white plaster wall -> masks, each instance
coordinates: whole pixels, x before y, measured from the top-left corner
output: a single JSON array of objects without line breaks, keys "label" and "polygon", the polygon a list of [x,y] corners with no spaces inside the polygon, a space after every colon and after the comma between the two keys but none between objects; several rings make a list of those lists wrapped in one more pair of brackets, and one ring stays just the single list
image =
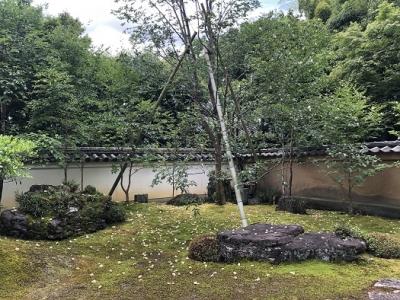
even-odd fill
[{"label": "white plaster wall", "polygon": [[[5,183],[1,205],[6,208],[16,207],[15,194],[25,192],[34,184],[40,184],[57,185],[61,184],[64,178],[64,170],[57,166],[47,166],[45,167],[31,167],[30,171],[31,177],[22,179],[17,182]],[[151,184],[154,177],[154,173],[152,168],[142,168],[133,177],[130,193],[130,198],[133,199],[135,194],[149,194],[149,199],[154,199],[172,197],[172,187],[166,182],[151,188]],[[89,185],[93,185],[102,193],[108,193],[117,176],[111,172],[112,168],[112,164],[108,163],[88,163],[84,165],[83,174],[83,179],[84,186]],[[212,164],[206,164],[194,163],[189,165],[189,179],[195,181],[197,185],[189,189],[190,193],[201,194],[207,194],[208,172],[214,168]],[[79,165],[70,165],[68,168],[68,180],[73,180],[80,184],[81,180],[81,169]],[[122,202],[125,198],[124,193],[119,185],[113,196],[113,200]],[[179,193],[176,190],[175,194]]]}]

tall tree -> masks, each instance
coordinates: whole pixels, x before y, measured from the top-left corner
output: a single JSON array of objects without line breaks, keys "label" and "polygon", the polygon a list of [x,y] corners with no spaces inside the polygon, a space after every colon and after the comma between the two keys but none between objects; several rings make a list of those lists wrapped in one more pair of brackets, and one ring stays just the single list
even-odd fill
[{"label": "tall tree", "polygon": [[400,101],[400,78],[399,74],[400,66],[400,59],[398,52],[400,45],[400,8],[385,1],[379,5],[376,17],[366,26],[365,30],[358,24],[353,24],[345,31],[338,34],[335,41],[337,57],[337,64],[331,74],[331,78],[335,81],[340,80],[344,80],[352,82],[365,91],[373,103],[379,103],[386,106],[385,127],[382,137],[386,139],[392,138],[389,133],[395,126],[396,121],[392,116],[393,114],[390,103]]},{"label": "tall tree", "polygon": [[34,76],[35,68],[40,62],[43,47],[41,33],[41,28],[43,19],[41,9],[37,8],[31,7],[27,1],[8,0],[0,1],[0,109],[0,132],[4,134],[20,129],[21,122],[25,119],[22,108],[26,99]]},{"label": "tall tree", "polygon": [[[227,29],[232,27],[245,17],[250,10],[258,6],[258,1],[254,0],[226,1],[206,1],[202,3],[196,0],[186,2],[165,0],[159,1],[148,0],[140,4],[136,1],[126,0],[120,0],[122,7],[116,12],[121,18],[133,24],[132,31],[132,38],[140,44],[145,44],[168,62],[175,61],[179,58],[179,48],[183,45],[189,46],[189,52],[186,59],[186,63],[182,70],[186,72],[187,76],[191,80],[190,93],[191,104],[200,114],[199,123],[208,134],[210,143],[215,150],[216,170],[217,176],[221,175],[223,155],[221,127],[218,123],[217,106],[215,94],[211,89],[211,85],[207,84],[205,63],[201,56],[202,48],[206,46],[210,56],[211,65],[216,74],[220,74],[221,66],[218,62],[218,44],[220,37]],[[223,204],[226,200],[222,181],[218,181],[217,195],[217,202]],[[199,32],[199,39],[194,43],[190,42],[194,31]],[[222,80],[217,76],[217,88],[221,87]]]},{"label": "tall tree", "polygon": [[[293,16],[273,15],[241,27],[239,36],[243,46],[248,52],[247,59],[250,69],[249,74],[244,81],[248,92],[245,96],[246,104],[253,102],[253,110],[249,121],[254,122],[258,120],[259,129],[270,136],[261,140],[260,146],[267,147],[273,145],[282,149],[283,157],[281,161],[282,177],[282,191],[284,195],[292,196],[293,164],[295,157],[295,148],[316,146],[321,142],[316,133],[317,128],[316,124],[319,117],[319,95],[327,90],[327,72],[329,68],[329,52],[330,34],[319,20],[303,21]],[[270,145],[266,144],[269,139]],[[249,49],[245,45],[250,45]]]}]

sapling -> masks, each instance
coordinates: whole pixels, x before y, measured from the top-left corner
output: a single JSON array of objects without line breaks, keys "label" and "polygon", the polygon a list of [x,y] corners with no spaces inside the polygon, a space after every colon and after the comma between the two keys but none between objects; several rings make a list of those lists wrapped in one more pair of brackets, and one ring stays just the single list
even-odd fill
[{"label": "sapling", "polygon": [[349,144],[345,144],[329,148],[328,151],[329,159],[325,161],[328,173],[340,187],[343,193],[343,198],[348,201],[348,212],[353,215],[354,211],[354,206],[353,202],[354,198],[353,194],[355,188],[363,185],[368,178],[388,167],[389,165],[382,163],[380,158],[374,155],[368,155],[366,147],[364,146]]}]

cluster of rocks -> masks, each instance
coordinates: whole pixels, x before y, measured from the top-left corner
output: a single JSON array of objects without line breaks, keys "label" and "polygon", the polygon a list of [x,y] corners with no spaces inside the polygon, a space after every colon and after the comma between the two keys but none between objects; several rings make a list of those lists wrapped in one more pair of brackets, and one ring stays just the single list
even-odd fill
[{"label": "cluster of rocks", "polygon": [[[15,209],[10,209],[8,210],[4,210],[0,215],[0,234],[1,234],[22,239],[38,239],[59,240],[82,234],[84,232],[77,216],[73,216],[78,212],[71,210],[70,217],[61,219],[57,218],[45,219],[43,218],[35,219]],[[88,232],[92,232],[106,228],[107,224],[103,218],[98,220],[93,220],[91,230],[84,230]]]},{"label": "cluster of rocks", "polygon": [[243,259],[258,260],[264,260],[273,263],[303,261],[309,259],[319,259],[325,261],[353,261],[357,259],[359,255],[366,251],[366,245],[364,241],[353,238],[343,238],[333,233],[304,233],[304,229],[300,226],[296,225],[285,225],[255,224],[241,229],[225,231],[218,233],[217,238],[219,244],[221,260],[225,262],[231,262]]}]

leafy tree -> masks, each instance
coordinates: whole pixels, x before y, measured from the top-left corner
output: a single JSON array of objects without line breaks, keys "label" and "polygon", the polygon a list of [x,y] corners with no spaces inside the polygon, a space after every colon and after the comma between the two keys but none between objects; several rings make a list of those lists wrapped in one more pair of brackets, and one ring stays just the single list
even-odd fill
[{"label": "leafy tree", "polygon": [[320,1],[316,7],[315,10],[315,17],[320,19],[324,22],[328,22],[327,21],[330,17],[332,13],[332,10],[330,5],[328,1]]},{"label": "leafy tree", "polygon": [[400,6],[400,0],[299,0],[299,6],[300,10],[308,19],[318,18],[325,22],[331,30],[344,30],[352,23],[358,23],[364,28],[376,14],[376,10],[380,4],[385,2]]},{"label": "leafy tree", "polygon": [[354,188],[358,187],[364,184],[366,179],[388,167],[387,165],[381,163],[381,161],[377,156],[364,154],[368,151],[362,146],[354,144],[343,144],[328,148],[328,154],[330,159],[326,161],[327,172],[339,185],[344,195],[344,199],[348,201],[348,212],[353,215],[354,209],[353,198]]},{"label": "leafy tree", "polygon": [[85,29],[80,21],[74,18],[67,13],[63,13],[58,16],[51,18],[45,18],[43,26],[43,31],[47,32],[44,38],[45,42],[48,44],[49,50],[49,55],[55,57],[64,63],[65,69],[71,76],[73,79],[74,84],[79,85],[82,78],[82,74],[87,66],[89,62],[91,41],[88,36],[84,34]]},{"label": "leafy tree", "polygon": [[324,162],[328,172],[339,186],[343,192],[343,197],[349,202],[349,213],[353,213],[353,194],[354,188],[363,184],[367,178],[382,170],[387,166],[381,163],[380,159],[374,155],[369,155],[362,144],[367,138],[379,133],[377,130],[382,119],[382,115],[377,108],[369,105],[367,98],[353,87],[348,85],[342,85],[331,95],[325,97],[322,102],[321,119],[320,126],[322,134],[320,138],[328,146],[327,151],[329,157]]},{"label": "leafy tree", "polygon": [[[77,107],[78,103],[75,94],[75,89],[71,82],[71,79],[68,73],[62,69],[62,64],[52,60],[50,66],[37,73],[37,78],[33,85],[33,92],[34,98],[29,103],[27,108],[30,118],[28,124],[30,132],[42,133],[46,132],[50,136],[58,136],[62,137],[64,151],[69,147],[74,147],[78,142],[81,137]],[[67,164],[65,161],[64,168],[64,181],[67,181]]]},{"label": "leafy tree", "polygon": [[56,163],[61,166],[65,166],[66,162],[66,153],[64,152],[62,138],[58,136],[54,137],[50,137],[44,134],[36,133],[27,133],[19,136],[20,138],[31,141],[35,144],[34,150],[36,154],[32,159],[32,164],[45,165],[51,162]]},{"label": "leafy tree", "polygon": [[353,82],[363,90],[365,90],[367,94],[373,102],[386,105],[385,114],[385,130],[383,138],[390,138],[389,133],[395,124],[392,115],[392,109],[387,105],[391,102],[398,102],[400,99],[400,76],[399,78],[400,59],[398,55],[399,44],[400,38],[399,34],[400,22],[400,8],[385,1],[379,5],[378,13],[374,20],[368,24],[365,30],[358,24],[353,24],[345,31],[338,34],[335,43],[338,56],[338,62],[331,74],[331,78],[336,81],[340,79]]},{"label": "leafy tree", "polygon": [[373,22],[369,23],[364,31],[358,24],[354,24],[348,28],[345,32],[339,34],[335,42],[338,46],[339,54],[339,62],[331,77],[344,79],[353,81],[366,90],[367,94],[371,97],[373,101],[380,102],[399,100],[400,95],[399,86],[400,81],[398,73],[400,62],[397,53],[399,48],[400,8],[386,2],[379,5],[379,13]]},{"label": "leafy tree", "polygon": [[[210,144],[215,148],[216,170],[217,175],[222,173],[222,139],[221,128],[218,123],[216,98],[211,86],[207,84],[208,80],[204,61],[200,54],[206,45],[212,68],[217,74],[220,70],[216,62],[218,61],[218,45],[219,37],[230,28],[237,24],[240,19],[245,18],[248,12],[259,5],[258,1],[254,0],[226,1],[206,1],[202,7],[200,2],[193,0],[188,2],[163,0],[159,1],[144,1],[140,6],[136,1],[126,0],[117,1],[123,4],[117,13],[122,19],[133,24],[132,31],[132,38],[139,45],[145,44],[167,62],[177,60],[179,56],[178,50],[183,43],[190,52],[186,56],[185,67],[181,69],[185,71],[186,77],[190,79],[190,90],[189,94],[192,105],[200,112],[200,124],[209,136]],[[225,203],[222,180],[218,182],[218,203]],[[193,31],[193,25],[197,27],[198,37],[197,43],[192,41]]]},{"label": "leafy tree", "polygon": [[129,113],[128,107],[134,109],[130,104],[139,102],[140,96],[138,92],[139,85],[137,71],[131,66],[131,58],[123,54],[116,57],[112,57],[102,51],[98,51],[89,57],[88,66],[82,74],[81,80],[85,83],[86,88],[82,91],[78,85],[78,89],[77,94],[80,100],[78,108],[82,126],[82,139],[79,145],[96,146],[107,146],[114,147],[126,145],[126,134],[125,137],[119,128],[126,128],[125,119],[125,113]]},{"label": "leafy tree", "polygon": [[0,203],[2,197],[3,187],[4,181],[12,181],[18,178],[23,177],[29,177],[28,171],[25,165],[27,158],[35,156],[35,144],[31,141],[20,138],[9,136],[4,135],[0,135]]},{"label": "leafy tree", "polygon": [[333,2],[332,14],[327,23],[330,28],[336,30],[341,30],[349,25],[353,22],[361,22],[367,18],[369,10],[370,5],[369,1],[361,0],[349,0],[345,1],[337,0]]},{"label": "leafy tree", "polygon": [[[397,102],[393,103],[392,104],[393,108],[394,108],[396,119],[396,126],[400,126],[400,103],[395,103]],[[397,130],[393,130],[389,133],[398,137],[398,140],[400,137],[400,132]]]},{"label": "leafy tree", "polygon": [[269,133],[269,141],[282,149],[282,188],[285,195],[291,195],[291,183],[293,179],[292,165],[295,158],[294,148],[316,146],[320,141],[315,134],[317,120],[319,116],[320,105],[318,97],[326,88],[326,72],[329,67],[329,47],[330,35],[321,22],[317,21],[301,21],[292,16],[271,16],[242,27],[241,34],[247,36],[247,43],[254,45],[249,59],[252,72],[247,90],[253,90],[253,94],[247,95],[251,98],[246,102],[255,101],[255,113],[257,118],[262,120],[262,130]]},{"label": "leafy tree", "polygon": [[172,166],[167,164],[154,170],[156,173],[155,177],[153,178],[152,185],[153,186],[159,185],[165,181],[172,186],[172,197],[176,196],[174,192],[179,190],[181,194],[188,194],[190,186],[195,186],[197,185],[195,181],[189,180],[188,167],[186,161],[180,162],[173,161]]},{"label": "leafy tree", "polygon": [[71,82],[70,74],[63,70],[63,65],[56,61],[51,61],[50,66],[37,73],[37,78],[33,85],[33,92],[34,98],[29,102],[28,111],[30,116],[29,127],[30,131],[37,132],[44,130],[52,136],[61,136],[65,142],[65,147],[74,145],[77,138],[79,127],[77,123],[77,100],[75,96],[75,89]]},{"label": "leafy tree", "polygon": [[[138,101],[131,103],[127,103],[124,108],[122,115],[122,126],[117,128],[117,134],[124,143],[124,151],[127,152],[119,164],[114,167],[114,172],[120,172],[121,176],[120,185],[125,194],[126,201],[129,202],[129,195],[132,183],[133,176],[145,166],[149,166],[154,162],[158,160],[157,156],[152,153],[153,148],[157,148],[161,145],[165,145],[168,141],[172,123],[169,113],[158,110],[154,110],[153,102],[147,101]],[[138,156],[134,155],[138,151],[140,152]]]},{"label": "leafy tree", "polygon": [[320,117],[319,124],[321,135],[317,137],[324,145],[335,145],[358,143],[362,143],[369,139],[373,139],[374,137],[378,137],[382,130],[380,127],[382,120],[382,113],[380,108],[374,105],[370,105],[367,97],[353,86],[348,84],[342,83],[332,94],[324,96],[320,101],[321,109],[319,113]]},{"label": "leafy tree", "polygon": [[0,132],[4,134],[13,130],[15,125],[18,128],[24,118],[24,114],[21,108],[28,95],[31,81],[33,77],[35,67],[40,63],[40,58],[43,47],[40,32],[42,21],[42,14],[40,9],[32,7],[23,1],[11,0],[0,1],[0,95],[1,124]]}]

